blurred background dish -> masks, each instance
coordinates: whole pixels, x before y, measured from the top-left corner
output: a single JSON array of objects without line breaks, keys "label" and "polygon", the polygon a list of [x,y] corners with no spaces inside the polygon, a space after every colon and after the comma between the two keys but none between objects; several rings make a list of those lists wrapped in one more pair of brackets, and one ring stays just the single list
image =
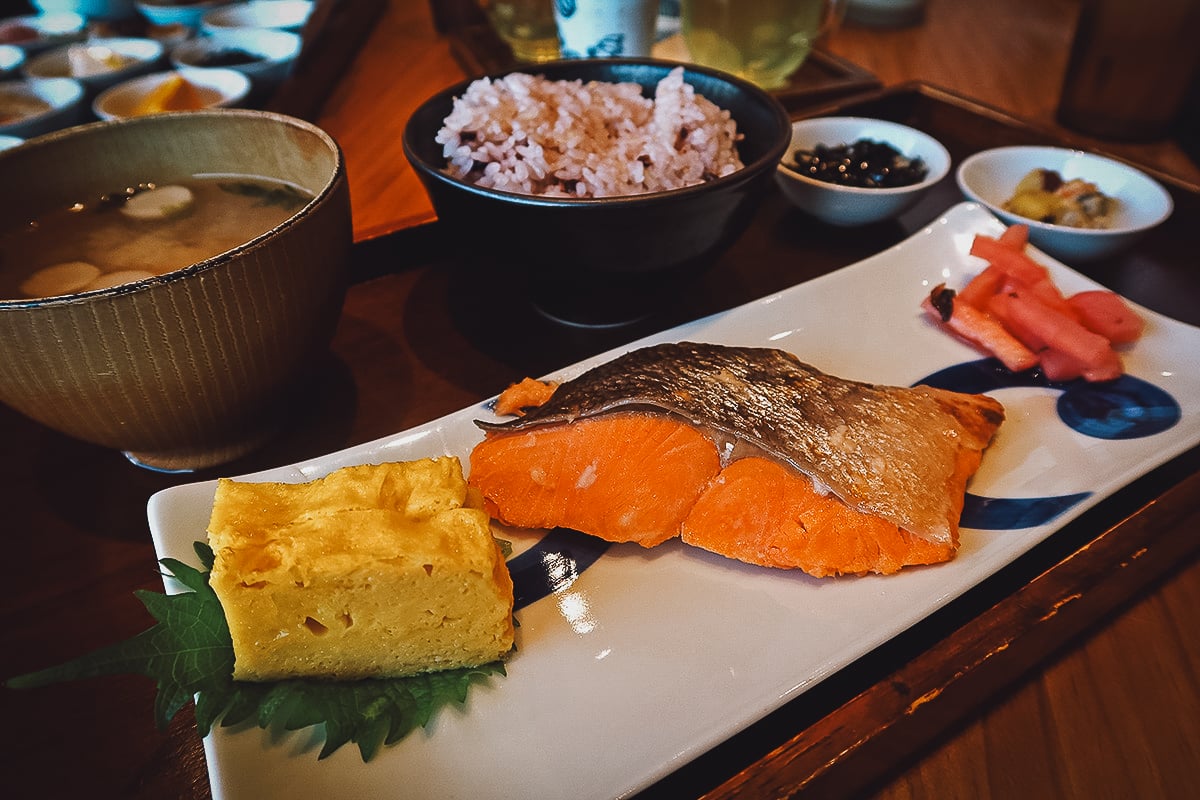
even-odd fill
[{"label": "blurred background dish", "polygon": [[727,0],[682,0],[679,4],[682,39],[692,61],[735,74],[768,89],[782,88],[806,60],[817,41],[838,27],[845,12],[845,0],[756,0],[738,3]]},{"label": "blurred background dish", "polygon": [[[160,204],[163,212],[191,214],[182,221],[192,227],[205,220],[203,243],[208,245],[218,227],[237,223],[253,207],[284,198],[283,222],[252,230],[223,253],[173,267],[154,261],[168,256],[153,238],[125,255],[129,263],[116,269],[167,270],[103,288],[60,289],[48,297],[20,297],[36,275],[46,275],[37,258],[62,259],[61,253],[36,252],[5,260],[0,275],[0,401],[61,433],[124,452],[136,463],[162,470],[191,470],[226,462],[253,449],[275,431],[282,402],[292,402],[316,356],[328,345],[340,313],[352,237],[348,190],[342,153],[332,138],[308,122],[260,111],[224,110],[156,115],[124,121],[77,126],[0,153],[0,173],[24,189],[0,194],[0,231],[24,230],[36,218],[48,232],[53,224],[117,225],[133,202],[154,192],[133,193],[121,189],[152,179],[160,188],[193,186],[194,202],[186,212]],[[107,245],[64,266],[78,271],[80,263],[117,257]],[[96,240],[91,236],[56,235],[47,246],[68,247]],[[139,205],[133,227],[160,222]],[[153,231],[122,238],[119,250]],[[188,244],[171,238],[171,249]]]},{"label": "blurred background dish", "polygon": [[121,119],[169,111],[192,111],[211,108],[235,107],[249,95],[250,81],[246,74],[230,69],[211,68],[176,70],[153,73],[121,82],[101,92],[92,103],[93,113],[102,120]]},{"label": "blurred background dish", "polygon": [[54,48],[31,58],[22,69],[27,78],[67,77],[79,81],[89,95],[93,96],[104,89],[126,79],[150,72],[161,64],[165,50],[162,43],[151,39],[137,38],[99,38]]},{"label": "blurred background dish", "polygon": [[24,50],[14,45],[8,44],[0,44],[0,81],[17,75],[26,59],[26,55]]},{"label": "blurred background dish", "polygon": [[252,105],[287,77],[300,51],[302,41],[300,35],[289,31],[265,29],[231,29],[191,39],[178,45],[171,51],[170,60],[176,68],[229,68],[245,74],[252,81],[252,95],[249,101]]},{"label": "blurred background dish", "polygon": [[23,143],[24,139],[19,137],[6,135],[0,135],[0,151],[10,149]]},{"label": "blurred background dish", "polygon": [[206,0],[202,2],[171,2],[171,0],[137,0],[135,6],[139,14],[154,25],[164,26],[174,24],[181,24],[192,30],[199,29],[204,14],[228,4],[231,0]]},{"label": "blurred background dish", "polygon": [[[847,227],[870,224],[897,216],[915,205],[925,193],[948,174],[952,159],[943,145],[927,133],[895,122],[864,117],[815,117],[793,122],[791,139],[786,154],[776,170],[776,181],[789,201],[802,210],[828,224]],[[801,171],[797,165],[797,152],[813,152],[819,147],[835,148],[865,142],[889,146],[901,156],[888,169],[919,161],[924,170],[918,180],[915,173],[902,185],[886,185],[889,181],[871,180],[885,185],[861,186],[840,184],[815,178]]]},{"label": "blurred background dish", "polygon": [[44,13],[70,12],[78,14],[89,20],[122,20],[134,15],[134,0],[30,0],[31,4],[37,9]]},{"label": "blurred background dish", "polygon": [[[1029,226],[1029,239],[1034,246],[1067,263],[1078,263],[1104,258],[1127,247],[1170,216],[1174,207],[1171,196],[1158,182],[1134,167],[1107,157],[1068,148],[1037,146],[1013,146],[986,150],[968,157],[958,168],[956,178],[959,188],[967,198],[983,205],[1007,224],[1023,223]],[[1082,228],[1035,219],[1004,207],[1016,196],[1019,184],[1036,169],[1054,171],[1064,180],[1076,179],[1094,184],[1099,193],[1116,201],[1107,228]]]},{"label": "blurred background dish", "polygon": [[77,13],[65,12],[56,12],[47,14],[27,15],[7,18],[0,22],[0,44],[11,44],[21,48],[29,55],[63,44],[84,39],[86,35],[87,20]]},{"label": "blurred background dish", "polygon": [[84,102],[84,87],[77,81],[66,78],[50,78],[30,80],[12,80],[0,82],[0,134],[29,138],[81,122],[86,115],[86,106]]},{"label": "blurred background dish", "polygon": [[201,30],[207,33],[213,33],[220,30],[234,28],[267,28],[299,32],[304,26],[312,12],[314,4],[311,0],[251,0],[247,2],[238,2],[208,12],[202,17]]},{"label": "blurred background dish", "polygon": [[[506,279],[527,284],[527,295],[538,310],[554,319],[576,325],[603,326],[624,324],[669,306],[682,284],[695,280],[744,232],[766,191],[790,136],[786,111],[770,94],[748,82],[714,70],[688,65],[682,78],[700,95],[730,113],[742,137],[737,149],[744,167],[732,173],[686,188],[635,195],[579,198],[523,194],[486,188],[448,175],[443,147],[435,138],[469,81],[450,87],[426,100],[409,118],[403,136],[404,151],[428,193],[450,241],[457,242],[464,263],[488,266],[490,280]],[[648,97],[677,64],[649,59],[587,59],[552,62],[527,69],[548,79],[637,83]]]}]

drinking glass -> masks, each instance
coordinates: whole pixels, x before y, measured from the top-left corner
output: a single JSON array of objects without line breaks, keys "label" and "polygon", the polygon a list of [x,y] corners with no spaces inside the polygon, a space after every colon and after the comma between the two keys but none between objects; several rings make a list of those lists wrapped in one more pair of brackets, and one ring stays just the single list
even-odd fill
[{"label": "drinking glass", "polygon": [[816,40],[837,26],[845,12],[845,0],[681,0],[681,31],[692,61],[740,76],[766,89],[782,88],[807,58]]},{"label": "drinking glass", "polygon": [[497,33],[511,48],[516,59],[529,63],[540,63],[560,58],[560,45],[553,6],[554,0],[484,0],[482,5]]}]

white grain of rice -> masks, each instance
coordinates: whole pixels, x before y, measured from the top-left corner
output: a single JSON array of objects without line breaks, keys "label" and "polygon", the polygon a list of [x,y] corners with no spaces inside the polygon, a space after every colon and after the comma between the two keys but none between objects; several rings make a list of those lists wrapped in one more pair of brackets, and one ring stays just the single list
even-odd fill
[{"label": "white grain of rice", "polygon": [[732,116],[699,94],[683,80],[683,68],[675,68],[657,84],[654,99],[644,98],[639,84],[549,80],[518,72],[495,80],[481,79],[473,82],[455,102],[436,137],[447,160],[447,172],[457,178],[498,190],[561,197],[605,197],[663,191],[696,184],[732,173],[743,166],[735,149],[739,136]]}]

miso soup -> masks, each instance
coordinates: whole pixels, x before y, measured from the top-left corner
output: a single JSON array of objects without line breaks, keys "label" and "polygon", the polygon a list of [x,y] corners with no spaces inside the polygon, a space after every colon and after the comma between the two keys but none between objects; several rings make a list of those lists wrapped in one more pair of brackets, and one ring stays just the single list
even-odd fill
[{"label": "miso soup", "polygon": [[163,184],[141,184],[117,189],[102,197],[84,198],[69,207],[57,209],[0,230],[0,299],[24,299],[88,291],[170,272],[231,250],[280,225],[312,199],[312,195],[290,184],[252,176],[204,176]]}]

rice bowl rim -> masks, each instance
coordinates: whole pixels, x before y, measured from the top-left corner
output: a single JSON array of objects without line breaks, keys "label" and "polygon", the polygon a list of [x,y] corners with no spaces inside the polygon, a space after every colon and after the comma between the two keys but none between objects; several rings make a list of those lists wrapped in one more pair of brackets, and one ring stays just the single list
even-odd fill
[{"label": "rice bowl rim", "polygon": [[[773,170],[785,153],[791,138],[791,120],[782,104],[765,90],[737,76],[694,64],[654,58],[572,60],[566,59],[510,69],[462,81],[437,93],[419,105],[412,113],[404,128],[402,143],[405,155],[421,172],[446,184],[478,196],[526,205],[554,208],[652,204],[666,197],[685,196],[713,191],[718,187],[732,186],[755,179],[768,170]],[[726,175],[689,186],[660,191],[600,197],[560,197],[510,191],[484,187],[451,176],[445,170],[445,163],[436,165],[423,158],[414,145],[419,132],[415,130],[416,119],[440,105],[446,105],[446,114],[452,109],[454,100],[462,95],[471,84],[484,78],[494,81],[517,72],[544,78],[544,70],[584,65],[590,68],[610,66],[619,67],[650,67],[663,69],[656,83],[678,66],[684,69],[684,81],[702,95],[688,76],[699,74],[734,87],[738,93],[753,99],[765,108],[773,111],[778,125],[777,142],[757,159]],[[643,97],[652,97],[653,88],[637,81],[606,80],[607,83],[637,83],[642,86]],[[705,95],[738,124],[738,134],[744,134],[741,124],[731,111]],[[593,80],[577,77],[556,77],[545,79],[558,81]],[[428,132],[431,143],[437,130]]]}]

